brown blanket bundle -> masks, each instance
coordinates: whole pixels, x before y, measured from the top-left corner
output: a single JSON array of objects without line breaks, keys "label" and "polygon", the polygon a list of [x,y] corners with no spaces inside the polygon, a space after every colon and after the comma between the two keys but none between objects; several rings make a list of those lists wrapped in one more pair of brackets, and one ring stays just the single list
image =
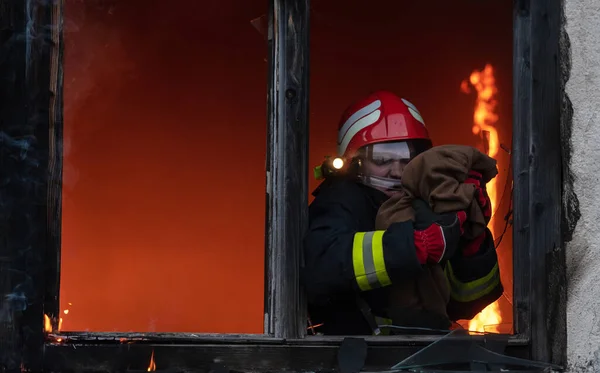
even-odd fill
[{"label": "brown blanket bundle", "polygon": [[[471,239],[483,233],[487,224],[482,211],[475,197],[475,187],[471,184],[464,184],[471,169],[482,174],[484,184],[495,177],[498,172],[495,160],[472,147],[459,145],[444,145],[435,147],[415,157],[404,169],[402,180],[404,192],[390,198],[379,209],[376,221],[376,229],[381,230],[387,229],[394,222],[413,220],[414,214],[411,203],[414,198],[420,198],[428,201],[434,212],[441,213],[463,210],[467,212],[468,218],[464,226],[465,230],[464,237]],[[442,267],[438,264],[424,266],[424,270],[418,278],[391,285],[390,313],[395,314],[394,310],[404,309],[429,311],[447,318],[446,308],[449,301],[449,287]]]}]

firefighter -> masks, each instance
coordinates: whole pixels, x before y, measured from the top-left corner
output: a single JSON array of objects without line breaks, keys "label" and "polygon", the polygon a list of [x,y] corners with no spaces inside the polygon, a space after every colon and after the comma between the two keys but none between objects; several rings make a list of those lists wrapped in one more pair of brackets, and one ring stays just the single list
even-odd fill
[{"label": "firefighter", "polygon": [[[460,240],[465,214],[464,210],[435,216],[426,203],[415,204],[415,220],[395,223],[383,232],[375,232],[375,222],[379,207],[390,197],[401,190],[401,179],[404,166],[419,153],[431,148],[432,144],[420,113],[412,103],[386,91],[378,91],[350,106],[341,117],[338,138],[338,158],[325,162],[321,171],[326,178],[313,193],[314,199],[309,208],[309,226],[304,242],[305,264],[301,272],[301,280],[308,296],[310,325],[320,325],[316,332],[333,335],[359,335],[380,334],[381,319],[393,324],[397,323],[388,308],[390,285],[418,277],[427,263],[439,263],[446,269],[444,273],[453,284],[446,315],[433,315],[416,311],[414,320],[403,319],[401,323],[439,331],[449,329],[452,321],[471,318],[499,297],[503,290],[499,277],[497,257],[491,233],[487,229],[485,238],[467,247]],[[364,263],[379,266],[379,271],[366,288],[359,283],[365,276],[360,280],[354,270],[357,262]],[[420,236],[443,233],[439,244],[425,245]],[[467,298],[462,298],[454,293],[461,287],[471,295]],[[364,240],[364,235],[372,235],[373,241]],[[414,330],[408,328],[402,332],[414,334]],[[468,249],[469,255],[463,255]]]}]

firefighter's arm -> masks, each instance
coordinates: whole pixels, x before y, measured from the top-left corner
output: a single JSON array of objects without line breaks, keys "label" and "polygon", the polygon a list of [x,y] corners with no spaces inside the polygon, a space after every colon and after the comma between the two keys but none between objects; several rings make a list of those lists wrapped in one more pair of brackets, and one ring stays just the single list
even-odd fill
[{"label": "firefighter's arm", "polygon": [[422,268],[415,252],[412,222],[394,223],[386,231],[363,231],[359,230],[361,215],[361,203],[348,204],[334,198],[317,198],[311,206],[309,216],[309,229],[304,241],[305,263],[302,274],[302,281],[311,301],[327,300],[337,295],[364,291],[387,286],[398,280],[412,277],[421,272]]},{"label": "firefighter's arm", "polygon": [[490,304],[497,300],[503,294],[503,287],[501,282],[498,261],[493,238],[491,233],[487,228],[485,233],[474,247],[473,242],[465,244],[461,253],[448,261],[445,268],[445,272],[450,286],[451,295],[448,307],[448,314],[452,320],[470,319]]}]

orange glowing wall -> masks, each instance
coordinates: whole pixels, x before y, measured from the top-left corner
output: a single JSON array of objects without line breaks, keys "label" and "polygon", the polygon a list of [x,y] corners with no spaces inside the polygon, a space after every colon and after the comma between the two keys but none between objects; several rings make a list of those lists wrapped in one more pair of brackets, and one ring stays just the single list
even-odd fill
[{"label": "orange glowing wall", "polygon": [[[64,171],[61,294],[61,309],[71,309],[63,318],[63,330],[262,333],[263,327],[267,49],[265,40],[249,22],[267,12],[266,0],[158,1],[66,0],[65,45]],[[338,117],[347,104],[374,89],[387,88],[413,101],[421,111],[436,143],[480,144],[471,131],[474,96],[460,93],[460,84],[472,71],[492,62],[497,71],[501,142],[510,148],[512,107],[512,2],[468,0],[423,2],[386,0],[368,4],[363,1],[313,0],[311,8],[310,167],[334,152]],[[511,239],[505,236],[501,250],[503,281],[512,281]],[[508,166],[508,156],[499,159],[500,185],[505,185]],[[310,190],[318,184],[311,179]],[[512,283],[506,292],[512,295]]]},{"label": "orange glowing wall", "polygon": [[250,20],[266,13],[267,1],[146,1],[66,0],[65,28],[63,233],[62,238],[61,309],[70,308],[69,315],[63,315],[63,330],[118,331],[229,332],[263,333],[265,164],[266,144],[267,47],[264,38],[251,26]]}]

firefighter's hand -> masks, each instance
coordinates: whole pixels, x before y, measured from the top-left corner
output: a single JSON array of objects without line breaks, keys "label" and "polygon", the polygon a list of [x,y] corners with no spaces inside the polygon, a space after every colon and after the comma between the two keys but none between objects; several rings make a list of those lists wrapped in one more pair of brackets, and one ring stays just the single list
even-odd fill
[{"label": "firefighter's hand", "polygon": [[482,210],[482,211],[487,224],[490,220],[492,215],[491,202],[487,192],[485,183],[483,182],[482,175],[476,171],[470,170],[468,176],[464,183],[469,184],[473,184],[475,187],[475,198],[479,204]]},{"label": "firefighter's hand", "polygon": [[414,211],[414,240],[417,256],[422,264],[429,263],[437,263],[450,258],[455,254],[458,247],[460,238],[463,232],[463,225],[467,217],[466,213],[462,211],[441,214],[437,214],[433,212],[428,203],[420,199],[415,199],[412,204]]}]

